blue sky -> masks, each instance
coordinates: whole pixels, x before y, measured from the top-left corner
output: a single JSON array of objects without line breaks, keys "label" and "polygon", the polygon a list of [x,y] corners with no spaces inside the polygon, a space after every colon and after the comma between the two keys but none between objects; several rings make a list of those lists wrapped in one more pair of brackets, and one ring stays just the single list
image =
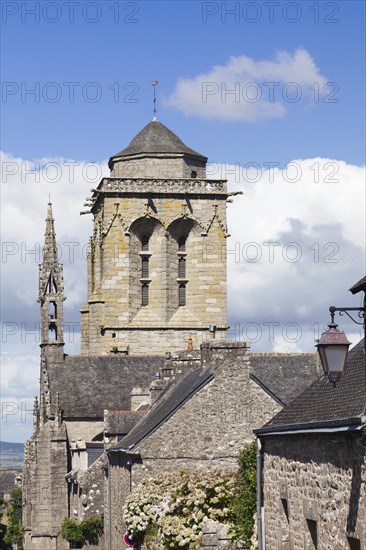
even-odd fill
[{"label": "blue sky", "polygon": [[[365,274],[365,3],[356,1],[180,2],[66,1],[22,2],[5,0],[1,3],[2,33],[2,96],[1,100],[2,200],[2,408],[1,436],[3,440],[24,441],[32,430],[31,409],[32,396],[38,393],[39,349],[38,271],[48,196],[50,192],[65,276],[65,320],[76,329],[74,337],[66,327],[66,353],[79,353],[78,327],[79,311],[86,298],[86,270],[84,249],[92,230],[92,217],[79,215],[86,197],[108,171],[106,160],[124,147],[152,118],[152,79],[158,79],[158,117],[188,145],[209,157],[209,176],[227,178],[229,190],[244,192],[228,205],[228,296],[230,337],[248,340],[254,351],[311,351],[328,318],[330,304],[358,306],[361,296],[351,296],[347,289]],[[337,320],[354,344],[360,338],[361,328],[344,318]],[[73,179],[70,175],[70,161],[75,166]]]},{"label": "blue sky", "polygon": [[[107,2],[76,2],[73,8],[74,22],[70,24],[72,9],[66,2],[57,2],[58,10],[49,2],[18,2],[18,12],[12,15],[14,2],[3,2],[3,46],[8,54],[3,56],[2,67],[3,81],[17,84],[19,91],[10,88],[2,104],[3,126],[2,150],[28,158],[55,156],[77,157],[90,161],[105,159],[124,146],[151,117],[151,78],[159,79],[159,118],[191,145],[204,153],[213,161],[238,162],[277,160],[283,164],[291,159],[317,156],[342,158],[353,163],[364,162],[364,58],[365,4],[361,1],[329,2],[258,2],[256,11],[252,2]],[[190,78],[207,73],[216,65],[225,65],[232,56],[246,56],[256,61],[273,59],[278,51],[294,52],[297,48],[305,48],[327,81],[335,83],[334,103],[321,96],[317,104],[311,94],[305,101],[287,105],[289,109],[283,117],[252,122],[203,119],[197,116],[188,116],[175,108],[164,104],[164,98],[171,96],[179,78]],[[69,102],[69,88],[64,82],[76,82],[74,103]],[[39,85],[37,96],[25,95],[25,90],[34,88]],[[37,3],[40,7],[36,16],[30,13]],[[94,92],[102,95],[96,102],[92,102]],[[61,96],[57,102],[51,102],[57,92]],[[282,96],[282,85],[274,91]],[[97,89],[87,84],[91,82],[97,83]],[[116,97],[118,87],[120,91],[119,102]],[[237,9],[235,16],[228,12]],[[48,85],[55,81],[57,88]]]}]

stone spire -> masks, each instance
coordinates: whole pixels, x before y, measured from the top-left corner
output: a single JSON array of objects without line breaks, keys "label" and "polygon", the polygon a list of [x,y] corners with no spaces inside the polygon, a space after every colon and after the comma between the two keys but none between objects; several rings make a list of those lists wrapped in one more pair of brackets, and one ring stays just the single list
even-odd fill
[{"label": "stone spire", "polygon": [[62,349],[64,345],[63,309],[64,293],[63,268],[58,259],[56,237],[51,202],[49,201],[46,221],[45,242],[43,253],[43,261],[39,268],[39,292],[38,301],[41,306],[41,347],[52,346],[59,349],[59,353],[55,348],[53,352],[55,360],[60,359],[63,354]]},{"label": "stone spire", "polygon": [[52,203],[49,201],[47,211],[46,225],[45,238],[45,243],[43,253],[43,264],[50,266],[54,265],[58,263],[57,251],[56,236],[54,226],[54,222],[52,210]]}]

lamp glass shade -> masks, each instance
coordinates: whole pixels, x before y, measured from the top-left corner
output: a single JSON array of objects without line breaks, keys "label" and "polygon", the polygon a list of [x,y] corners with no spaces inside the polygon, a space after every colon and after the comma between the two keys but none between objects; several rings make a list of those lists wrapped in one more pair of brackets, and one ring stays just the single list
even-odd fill
[{"label": "lamp glass shade", "polygon": [[323,369],[325,373],[339,372],[343,372],[346,359],[348,351],[349,344],[345,345],[334,345],[331,344],[327,345],[323,345],[319,350],[320,358],[322,363]]},{"label": "lamp glass shade", "polygon": [[318,350],[323,369],[326,374],[331,373],[343,373],[348,351],[351,342],[349,342],[344,332],[339,331],[336,324],[333,323],[328,325],[328,330],[322,334],[319,342],[317,345]]}]

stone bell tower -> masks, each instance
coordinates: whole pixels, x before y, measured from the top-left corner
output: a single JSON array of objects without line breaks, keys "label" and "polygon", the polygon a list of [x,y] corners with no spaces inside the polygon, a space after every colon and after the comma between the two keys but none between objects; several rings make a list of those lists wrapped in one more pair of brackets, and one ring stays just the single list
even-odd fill
[{"label": "stone bell tower", "polygon": [[226,180],[206,180],[206,166],[207,158],[188,147],[168,128],[155,119],[141,130],[126,148],[109,159],[110,177],[102,180],[88,201],[94,221],[88,260],[88,299],[81,311],[82,323],[82,354],[99,355],[111,354],[152,355],[162,354],[171,350],[187,349],[187,342],[190,337],[196,349],[203,341],[225,338],[227,329],[226,284],[226,207],[227,197]]}]

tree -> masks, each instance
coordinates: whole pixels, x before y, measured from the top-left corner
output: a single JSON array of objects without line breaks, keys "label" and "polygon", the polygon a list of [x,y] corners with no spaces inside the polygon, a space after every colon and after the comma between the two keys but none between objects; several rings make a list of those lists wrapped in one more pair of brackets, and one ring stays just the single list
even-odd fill
[{"label": "tree", "polygon": [[81,548],[86,542],[90,544],[98,544],[99,537],[103,534],[104,521],[103,520],[103,516],[86,519],[79,522],[71,518],[65,518],[61,525],[61,536],[76,548]]},{"label": "tree", "polygon": [[8,521],[6,531],[4,538],[4,543],[11,545],[16,545],[18,550],[23,550],[23,537],[22,514],[22,490],[19,486],[13,489],[11,496],[11,502],[8,506]]},{"label": "tree", "polygon": [[239,469],[237,475],[237,485],[236,494],[233,500],[233,527],[232,531],[236,539],[242,540],[249,549],[254,528],[254,517],[256,510],[256,444],[254,442],[245,446],[238,458]]}]

